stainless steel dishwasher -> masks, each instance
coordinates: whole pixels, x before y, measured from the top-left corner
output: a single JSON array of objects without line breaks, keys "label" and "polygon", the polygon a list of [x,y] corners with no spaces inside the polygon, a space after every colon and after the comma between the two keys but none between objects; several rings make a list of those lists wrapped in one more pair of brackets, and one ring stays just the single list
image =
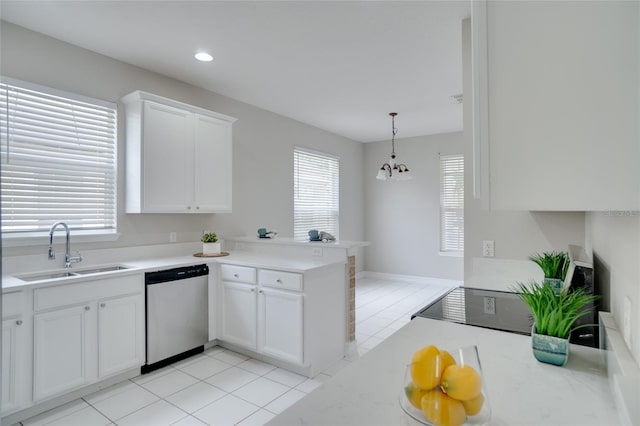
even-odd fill
[{"label": "stainless steel dishwasher", "polygon": [[207,265],[197,265],[145,273],[146,295],[146,363],[140,371],[144,374],[203,351],[203,346],[208,340],[208,279],[209,269]]}]

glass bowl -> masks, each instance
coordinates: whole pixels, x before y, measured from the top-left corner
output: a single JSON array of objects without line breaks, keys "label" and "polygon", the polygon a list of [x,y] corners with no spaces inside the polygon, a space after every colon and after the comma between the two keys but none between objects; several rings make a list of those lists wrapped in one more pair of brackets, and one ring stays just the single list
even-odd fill
[{"label": "glass bowl", "polygon": [[[469,346],[450,351],[439,348],[426,350],[424,363],[409,364],[406,369],[403,385],[399,397],[400,405],[404,412],[414,419],[423,424],[436,426],[451,425],[483,425],[489,423],[491,416],[491,409],[478,351],[476,346]],[[457,366],[447,371],[448,366],[454,361]],[[443,355],[444,351],[448,352],[454,360]],[[479,388],[480,396],[470,397],[477,394]],[[415,382],[413,377],[418,378]]]}]

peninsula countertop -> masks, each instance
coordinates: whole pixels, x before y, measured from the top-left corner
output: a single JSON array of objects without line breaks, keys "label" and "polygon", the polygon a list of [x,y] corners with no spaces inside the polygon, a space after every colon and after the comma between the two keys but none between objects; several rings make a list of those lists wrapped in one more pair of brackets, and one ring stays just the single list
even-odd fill
[{"label": "peninsula countertop", "polygon": [[492,413],[491,425],[619,425],[620,421],[608,382],[603,351],[587,347],[572,345],[567,365],[559,367],[538,362],[531,353],[531,338],[527,336],[424,318],[415,319],[360,358],[355,360],[322,386],[273,419],[267,425],[413,425],[418,423],[401,410],[398,398],[402,389],[405,369],[416,349],[432,344],[449,351],[475,344],[478,349]]}]

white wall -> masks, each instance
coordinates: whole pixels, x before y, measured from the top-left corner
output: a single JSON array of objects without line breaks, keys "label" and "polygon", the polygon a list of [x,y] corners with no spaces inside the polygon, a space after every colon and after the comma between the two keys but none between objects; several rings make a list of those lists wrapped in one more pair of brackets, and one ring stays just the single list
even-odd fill
[{"label": "white wall", "polygon": [[[531,262],[527,260],[529,255],[538,252],[553,250],[567,250],[568,243],[584,246],[585,236],[584,225],[585,221],[583,212],[543,212],[482,210],[479,200],[473,199],[473,170],[471,165],[473,153],[471,103],[470,20],[463,20],[463,91],[465,99],[463,112],[464,122],[464,150],[466,162],[465,173],[465,214],[465,250],[464,269],[465,283],[477,282],[488,283],[493,277],[479,276],[496,271],[511,269],[514,273],[504,273],[504,282],[495,282],[495,287],[505,289],[514,284],[513,278],[525,281],[529,278],[539,278],[530,274],[538,272],[536,268],[531,269]],[[482,258],[482,240],[495,240],[495,258]]]},{"label": "white wall", "polygon": [[[381,181],[374,178],[383,162],[388,162],[391,150],[391,140],[365,144],[364,178],[365,196],[365,235],[372,245],[366,249],[365,270],[377,272],[457,280],[463,280],[463,258],[457,257],[439,256],[440,209],[439,202],[439,154],[462,154],[462,132],[451,133],[403,139],[396,139],[396,153],[398,162],[407,164],[413,176],[411,181]],[[401,131],[401,113],[396,125]]]},{"label": "white wall", "polygon": [[613,315],[618,326],[622,331],[623,323],[623,305],[625,298],[629,298],[631,302],[631,343],[630,348],[637,363],[640,365],[640,211],[615,212],[598,212],[588,213],[586,224],[587,250],[593,252],[595,281],[603,296],[603,310],[609,310]]},{"label": "white wall", "polygon": [[[233,214],[217,215],[124,214],[124,167],[120,166],[118,173],[118,227],[122,235],[117,242],[74,244],[74,249],[118,247],[167,243],[170,231],[177,232],[178,242],[197,241],[202,230],[207,229],[215,231],[222,235],[254,234],[259,227],[277,229],[282,236],[291,236],[293,223],[292,150],[294,145],[309,147],[339,156],[341,161],[340,238],[352,240],[364,240],[363,208],[364,202],[362,175],[363,153],[362,144],[252,106],[54,39],[5,22],[1,22],[0,69],[2,75],[88,96],[113,101],[135,90],[142,90],[202,107],[238,118],[233,128]],[[124,165],[124,114],[119,103],[118,164]],[[43,246],[20,248],[5,248],[3,255],[45,252]]]}]

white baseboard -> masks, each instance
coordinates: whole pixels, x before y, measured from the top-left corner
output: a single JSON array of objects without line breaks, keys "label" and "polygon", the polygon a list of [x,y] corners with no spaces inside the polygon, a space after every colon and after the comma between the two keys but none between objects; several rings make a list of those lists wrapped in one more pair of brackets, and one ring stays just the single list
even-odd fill
[{"label": "white baseboard", "polygon": [[416,276],[385,273],[368,271],[361,271],[356,274],[356,279],[370,278],[375,279],[395,280],[414,284],[433,285],[448,287],[457,287],[463,284],[463,281],[459,280],[454,280],[431,277]]}]

